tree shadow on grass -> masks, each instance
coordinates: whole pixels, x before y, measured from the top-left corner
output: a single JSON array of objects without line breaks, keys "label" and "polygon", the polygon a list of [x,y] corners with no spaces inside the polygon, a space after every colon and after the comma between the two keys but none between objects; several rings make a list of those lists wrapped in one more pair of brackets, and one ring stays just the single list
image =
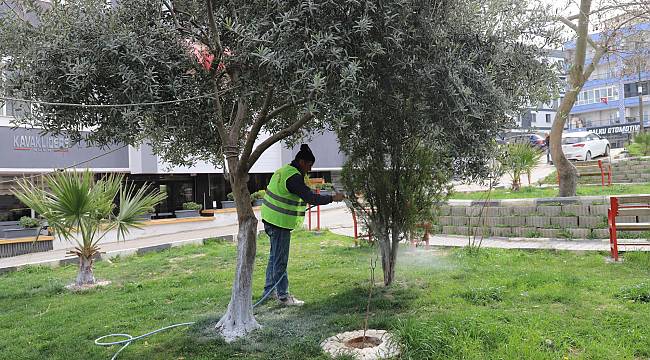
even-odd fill
[{"label": "tree shadow on grass", "polygon": [[[229,344],[215,333],[214,326],[218,320],[217,316],[208,317],[199,321],[182,338],[172,344],[167,344],[166,351],[188,358],[199,357],[204,354],[211,354],[211,359],[247,358],[262,359],[329,359],[321,350],[320,343],[327,338],[341,332],[363,329],[368,293],[368,287],[355,287],[333,296],[327,297],[320,301],[309,303],[302,307],[285,308],[270,301],[255,309],[256,319],[264,327],[244,338]],[[398,285],[388,288],[379,286],[374,289],[370,309],[369,328],[384,329],[391,329],[395,323],[399,314],[408,310],[421,291],[402,285]]]}]

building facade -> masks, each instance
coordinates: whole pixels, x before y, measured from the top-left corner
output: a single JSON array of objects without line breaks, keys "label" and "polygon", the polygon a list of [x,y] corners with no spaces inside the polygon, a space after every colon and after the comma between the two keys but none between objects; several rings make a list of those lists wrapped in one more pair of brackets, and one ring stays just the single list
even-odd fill
[{"label": "building facade", "polygon": [[[628,36],[622,37],[617,47],[621,50],[609,56],[605,56],[596,67],[589,79],[584,85],[570,114],[568,125],[569,130],[578,129],[593,131],[609,139],[613,147],[622,147],[639,128],[642,120],[645,128],[650,125],[650,98],[649,94],[650,70],[647,54],[650,47],[650,24],[637,24],[628,30]],[[587,58],[588,64],[594,52],[593,48],[589,47]],[[573,42],[566,45],[569,54],[573,49]],[[598,38],[600,34],[595,34],[591,37]],[[642,100],[642,115],[639,104]]]},{"label": "building facade", "polygon": [[550,131],[550,130],[555,119],[556,113],[560,103],[564,98],[565,90],[564,84],[566,83],[566,67],[565,52],[558,50],[548,50],[546,57],[546,61],[553,65],[557,70],[558,81],[560,82],[560,91],[552,100],[546,103],[530,104],[519,113],[515,119],[517,129],[527,131]]},{"label": "building facade", "polygon": [[[40,181],[40,175],[64,168],[87,169],[100,176],[114,172],[124,174],[127,181],[133,182],[137,185],[147,184],[167,194],[167,200],[155,209],[159,214],[170,213],[181,208],[184,202],[194,201],[202,205],[204,209],[220,208],[231,189],[223,168],[201,161],[190,167],[174,166],[163,161],[151,151],[151,147],[145,144],[138,147],[126,146],[115,146],[104,148],[89,146],[83,142],[74,145],[67,136],[55,136],[41,133],[41,129],[14,128],[11,123],[14,116],[19,116],[19,107],[9,101],[0,107],[0,221],[17,219],[21,216],[29,215],[30,211],[10,193],[16,179],[28,176]],[[307,140],[316,157],[316,162],[311,177],[324,177],[328,182],[337,181],[343,163],[345,159],[339,151],[336,135],[329,131]],[[283,144],[274,144],[260,158],[252,169],[248,186],[251,192],[265,188],[273,172],[283,165],[290,162],[298,151],[298,147],[290,147]],[[260,142],[266,139],[268,135],[262,134],[258,140]]]}]

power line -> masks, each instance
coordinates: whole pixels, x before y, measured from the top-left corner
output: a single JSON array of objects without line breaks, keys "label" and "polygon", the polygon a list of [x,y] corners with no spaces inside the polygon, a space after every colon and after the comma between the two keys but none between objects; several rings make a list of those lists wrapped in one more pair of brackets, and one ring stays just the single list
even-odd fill
[{"label": "power line", "polygon": [[226,90],[215,93],[205,94],[198,96],[187,98],[172,100],[153,102],[134,103],[122,104],[90,104],[76,103],[54,102],[41,101],[37,100],[25,99],[10,97],[0,96],[0,100],[20,102],[50,106],[74,107],[85,108],[119,108],[126,107],[149,106],[164,105],[192,101],[204,98],[221,95],[235,88],[231,88]]},{"label": "power line", "polygon": [[[53,171],[21,177],[20,179],[30,179],[34,178],[41,177],[57,172],[62,172],[90,162],[97,159],[115,152],[124,148],[128,146],[128,143],[119,147],[93,157],[78,163],[73,164]],[[0,184],[13,183],[17,180],[6,180],[4,181],[0,181]]]}]

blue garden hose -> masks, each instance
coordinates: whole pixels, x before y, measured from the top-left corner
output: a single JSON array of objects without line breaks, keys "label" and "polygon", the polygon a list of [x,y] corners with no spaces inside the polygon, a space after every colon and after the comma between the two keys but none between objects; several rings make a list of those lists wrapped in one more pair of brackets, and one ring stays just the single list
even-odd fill
[{"label": "blue garden hose", "polygon": [[[182,326],[189,326],[195,324],[195,322],[187,322],[183,323],[179,323],[170,325],[135,337],[129,334],[124,334],[120,333],[105,335],[95,339],[94,344],[101,346],[123,345],[113,356],[110,360],[115,360],[121,352],[133,342],[135,341],[166,330]],[[279,284],[287,275],[286,271],[268,292],[264,294],[261,299],[252,306],[254,308],[266,300]],[[124,340],[109,342],[101,342],[103,339],[111,337],[124,337]]]}]

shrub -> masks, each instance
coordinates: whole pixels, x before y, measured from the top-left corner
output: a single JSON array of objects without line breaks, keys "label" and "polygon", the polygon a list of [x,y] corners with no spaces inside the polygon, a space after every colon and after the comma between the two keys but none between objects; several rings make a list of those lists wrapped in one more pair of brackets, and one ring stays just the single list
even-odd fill
[{"label": "shrub", "polygon": [[644,133],[639,133],[634,136],[634,143],[639,145],[637,145],[642,155],[645,156],[650,155],[650,132],[642,132]]},{"label": "shrub", "polygon": [[258,200],[262,200],[266,194],[266,191],[262,189],[251,194],[251,198],[253,201]]},{"label": "shrub", "polygon": [[184,210],[200,210],[202,209],[202,205],[199,204],[194,202],[186,202],[182,204]]},{"label": "shrub", "polygon": [[35,228],[39,226],[41,222],[37,219],[26,216],[24,216],[19,219],[19,223],[21,227],[26,228]]},{"label": "shrub", "polygon": [[324,183],[320,184],[316,184],[312,187],[315,189],[323,190],[328,191],[333,191],[334,189],[334,187],[332,183]]}]

